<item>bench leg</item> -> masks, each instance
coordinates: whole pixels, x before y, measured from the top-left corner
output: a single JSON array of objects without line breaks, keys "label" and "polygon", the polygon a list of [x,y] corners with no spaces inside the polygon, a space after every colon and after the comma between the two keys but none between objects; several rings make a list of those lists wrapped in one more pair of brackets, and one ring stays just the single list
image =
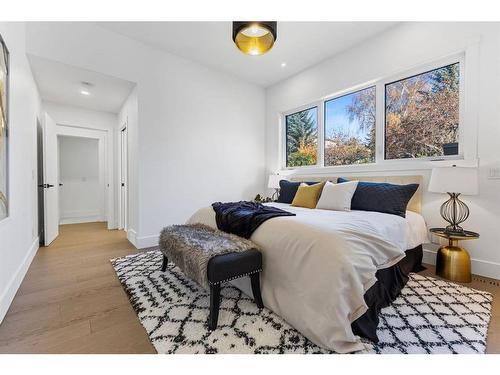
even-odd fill
[{"label": "bench leg", "polygon": [[162,272],[165,272],[166,269],[168,264],[168,259],[164,254],[163,257],[163,261],[161,269]]},{"label": "bench leg", "polygon": [[263,308],[264,307],[261,294],[260,285],[260,273],[254,273],[250,275],[252,291],[253,293],[254,299],[256,303],[259,308]]},{"label": "bench leg", "polygon": [[217,327],[219,311],[220,303],[220,284],[216,284],[218,285],[210,285],[210,308],[209,325],[209,329],[214,331]]}]

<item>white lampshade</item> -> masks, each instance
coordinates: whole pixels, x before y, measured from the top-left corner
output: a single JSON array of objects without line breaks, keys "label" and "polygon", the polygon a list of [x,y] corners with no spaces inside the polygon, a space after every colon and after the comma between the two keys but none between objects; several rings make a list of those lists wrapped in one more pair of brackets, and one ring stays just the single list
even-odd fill
[{"label": "white lampshade", "polygon": [[271,174],[269,175],[268,184],[268,188],[275,189],[279,189],[280,187],[279,183],[282,178],[282,176],[275,174]]},{"label": "white lampshade", "polygon": [[478,174],[476,168],[451,166],[453,167],[446,167],[434,168],[433,167],[428,189],[430,192],[443,193],[459,193],[465,195],[478,195]]}]

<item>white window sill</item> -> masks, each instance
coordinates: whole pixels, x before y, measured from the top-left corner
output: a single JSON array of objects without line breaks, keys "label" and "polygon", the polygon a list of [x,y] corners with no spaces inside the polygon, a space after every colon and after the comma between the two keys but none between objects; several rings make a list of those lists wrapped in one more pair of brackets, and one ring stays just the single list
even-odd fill
[{"label": "white window sill", "polygon": [[430,170],[434,167],[449,166],[454,164],[462,166],[477,167],[479,163],[477,159],[470,160],[466,160],[462,157],[457,157],[433,159],[404,160],[386,160],[380,163],[362,164],[343,166],[331,166],[327,167],[315,166],[310,166],[286,168],[282,168],[278,173],[282,175],[321,175],[347,173],[353,174],[358,173],[360,174],[368,172],[390,172],[413,171],[423,171]]}]

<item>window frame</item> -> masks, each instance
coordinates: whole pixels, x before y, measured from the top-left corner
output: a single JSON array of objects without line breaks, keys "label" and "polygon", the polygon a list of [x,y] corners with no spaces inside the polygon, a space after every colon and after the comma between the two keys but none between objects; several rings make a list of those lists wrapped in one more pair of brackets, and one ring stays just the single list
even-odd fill
[{"label": "window frame", "polygon": [[[384,77],[364,82],[336,92],[314,101],[310,101],[306,104],[280,113],[280,121],[284,130],[281,137],[282,150],[280,163],[282,170],[312,169],[347,170],[358,170],[356,171],[379,169],[395,170],[400,169],[427,169],[426,163],[438,161],[457,160],[463,160],[472,157],[477,158],[477,136],[469,140],[466,133],[471,137],[471,131],[467,132],[466,125],[472,122],[471,109],[477,103],[470,103],[470,95],[468,98],[465,88],[471,86],[470,81],[475,81],[478,77],[474,74],[471,80],[472,69],[468,70],[467,65],[477,65],[478,53],[478,46],[473,46],[464,51],[452,54],[442,58],[432,60]],[[460,80],[459,85],[459,123],[458,136],[459,150],[457,155],[447,155],[432,157],[393,159],[385,159],[385,119],[386,115],[385,100],[385,85],[450,65],[455,63],[459,63]],[[375,143],[375,161],[371,163],[325,166],[324,157],[326,102],[366,89],[375,86],[375,105],[376,115],[375,132],[376,136]],[[286,116],[316,107],[318,111],[317,124],[318,128],[317,153],[318,157],[316,165],[292,167],[287,167],[286,143],[287,139],[286,122]],[[468,108],[466,114],[466,103]]]}]

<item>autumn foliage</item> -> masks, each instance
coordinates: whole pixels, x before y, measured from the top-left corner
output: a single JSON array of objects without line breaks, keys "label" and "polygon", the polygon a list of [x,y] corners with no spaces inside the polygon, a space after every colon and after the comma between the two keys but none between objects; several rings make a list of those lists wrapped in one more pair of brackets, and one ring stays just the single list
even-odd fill
[{"label": "autumn foliage", "polygon": [[385,159],[392,159],[428,157],[444,155],[443,145],[450,144],[458,142],[459,106],[459,67],[457,63],[436,70],[386,85],[386,126]]},{"label": "autumn foliage", "polygon": [[[444,147],[452,145],[452,150],[457,151],[459,116],[459,64],[457,63],[385,85],[385,159],[396,159],[440,156],[444,154]],[[326,166],[345,165],[375,162],[376,90],[374,86],[351,94],[352,100],[346,109],[350,121],[367,135],[364,139],[360,137],[344,133],[333,125],[333,130],[325,137],[324,160]],[[312,116],[314,108],[287,116],[287,166],[315,165],[317,161],[317,125]]]}]

